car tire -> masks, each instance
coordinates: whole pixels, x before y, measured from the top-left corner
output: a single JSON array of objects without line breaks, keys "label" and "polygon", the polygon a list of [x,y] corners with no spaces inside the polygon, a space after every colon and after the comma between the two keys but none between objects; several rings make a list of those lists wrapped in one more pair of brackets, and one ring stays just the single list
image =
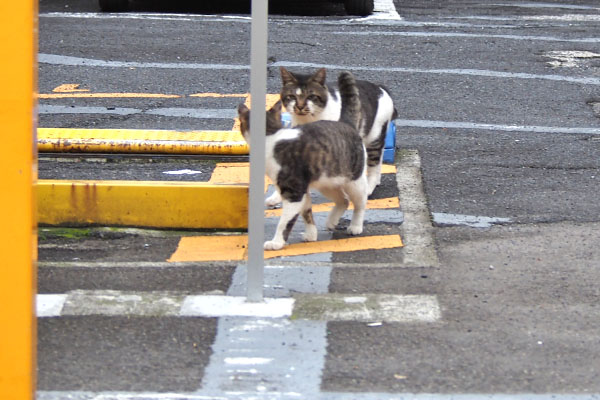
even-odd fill
[{"label": "car tire", "polygon": [[99,6],[101,11],[106,12],[118,12],[127,11],[129,8],[129,0],[99,0]]},{"label": "car tire", "polygon": [[364,16],[370,15],[373,11],[374,7],[374,0],[345,0],[345,9],[347,13],[351,15]]}]

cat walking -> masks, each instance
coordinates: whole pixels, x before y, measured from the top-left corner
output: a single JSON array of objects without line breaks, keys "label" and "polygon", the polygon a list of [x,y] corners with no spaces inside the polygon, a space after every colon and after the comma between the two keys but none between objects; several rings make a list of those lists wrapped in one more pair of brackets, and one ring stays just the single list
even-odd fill
[{"label": "cat walking", "polygon": [[[266,143],[266,173],[275,184],[282,199],[282,213],[273,239],[264,243],[264,250],[277,250],[283,247],[297,218],[301,215],[305,222],[304,241],[317,241],[317,231],[312,212],[312,205],[309,190],[316,189],[335,204],[328,216],[326,227],[333,230],[352,201],[354,208],[351,222],[347,229],[348,234],[355,235],[362,233],[367,197],[366,151],[357,130],[358,123],[361,118],[361,111],[358,88],[351,72],[343,72],[338,79],[341,107],[339,117],[340,121],[319,121],[305,124],[292,128],[282,128],[281,117],[282,103],[278,102],[267,112]],[[244,104],[240,104],[238,111],[242,135],[249,144],[249,123],[250,111]]]},{"label": "cat walking", "polygon": [[[342,100],[339,86],[335,88],[326,84],[326,71],[323,67],[312,74],[304,74],[292,73],[284,67],[280,67],[282,81],[281,98],[284,108],[291,114],[292,126],[296,126],[321,120],[328,120],[337,121],[341,118]],[[388,124],[397,117],[397,112],[394,106],[389,90],[381,85],[377,85],[367,81],[356,80],[361,108],[361,115],[357,128],[367,150],[367,160],[368,196],[372,193],[381,180],[381,167],[383,159],[383,151]],[[266,200],[267,205],[273,205],[277,199],[275,196]]]}]

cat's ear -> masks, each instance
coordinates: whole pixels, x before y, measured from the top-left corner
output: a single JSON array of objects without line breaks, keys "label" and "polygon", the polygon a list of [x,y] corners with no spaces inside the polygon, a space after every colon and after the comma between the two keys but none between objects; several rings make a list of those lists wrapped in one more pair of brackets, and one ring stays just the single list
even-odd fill
[{"label": "cat's ear", "polygon": [[312,75],[311,79],[316,82],[323,86],[325,86],[326,76],[326,70],[325,68],[321,68],[313,75]]},{"label": "cat's ear", "polygon": [[283,101],[279,100],[270,108],[269,112],[277,113],[281,113],[282,107],[282,102]]},{"label": "cat's ear", "polygon": [[290,84],[297,84],[297,80],[293,74],[281,65],[280,70],[283,85]]}]

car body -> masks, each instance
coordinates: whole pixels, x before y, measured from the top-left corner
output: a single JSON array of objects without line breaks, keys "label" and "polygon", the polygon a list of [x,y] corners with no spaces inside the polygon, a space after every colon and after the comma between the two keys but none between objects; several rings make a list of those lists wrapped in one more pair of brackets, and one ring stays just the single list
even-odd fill
[{"label": "car body", "polygon": [[[370,15],[373,11],[374,5],[374,0],[322,0],[324,2],[330,2],[343,3],[345,7],[346,12],[351,15],[364,16]],[[108,12],[118,12],[127,11],[129,8],[130,0],[98,0],[101,11]],[[313,2],[318,2],[319,0],[310,0]]]}]

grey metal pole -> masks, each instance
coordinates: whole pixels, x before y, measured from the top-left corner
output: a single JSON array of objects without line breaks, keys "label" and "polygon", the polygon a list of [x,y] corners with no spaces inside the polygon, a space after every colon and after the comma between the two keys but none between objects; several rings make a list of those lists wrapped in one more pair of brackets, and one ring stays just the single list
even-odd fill
[{"label": "grey metal pole", "polygon": [[251,107],[250,130],[250,172],[249,195],[247,287],[247,302],[263,302],[264,258],[263,244],[264,240],[264,187],[265,165],[266,100],[268,17],[268,0],[252,0],[251,5],[252,20],[251,25],[251,70],[250,81]]}]

